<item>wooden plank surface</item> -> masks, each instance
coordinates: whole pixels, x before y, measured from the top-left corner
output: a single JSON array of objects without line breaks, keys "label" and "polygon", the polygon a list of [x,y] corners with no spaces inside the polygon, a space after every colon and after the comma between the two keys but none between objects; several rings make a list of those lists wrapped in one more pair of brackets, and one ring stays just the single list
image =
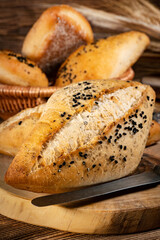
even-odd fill
[{"label": "wooden plank surface", "polygon": [[160,229],[158,229],[141,233],[133,234],[110,236],[104,235],[90,235],[84,234],[70,233],[42,227],[36,226],[30,224],[24,223],[10,219],[4,216],[0,215],[0,240],[45,240],[49,239],[56,240],[159,240],[160,238]]}]

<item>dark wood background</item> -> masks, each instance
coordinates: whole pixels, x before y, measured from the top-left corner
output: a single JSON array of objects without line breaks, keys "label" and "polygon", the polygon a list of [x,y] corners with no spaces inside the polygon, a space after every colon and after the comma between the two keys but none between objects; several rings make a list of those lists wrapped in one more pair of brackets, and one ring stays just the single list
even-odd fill
[{"label": "dark wood background", "polygon": [[[104,11],[113,12],[106,5],[107,0],[76,0],[72,1],[70,0],[66,1],[62,0],[34,0],[30,1],[20,0],[0,0],[0,49],[7,49],[12,50],[16,52],[20,52],[22,46],[23,40],[26,34],[29,30],[32,25],[44,10],[54,4],[79,4],[90,7],[96,9],[103,9]],[[19,222],[5,217],[0,214],[0,240],[35,239],[80,239],[91,239],[96,240],[100,239],[113,240],[135,240],[139,239],[152,240],[160,240],[160,231],[159,229],[143,233],[132,234],[123,236],[104,236],[79,234],[73,233],[69,233],[51,229],[35,226]],[[149,75],[156,76],[160,77],[160,52],[154,52],[148,51],[146,55],[143,55],[135,65],[134,68],[136,72],[136,77],[138,78],[143,77]],[[99,36],[99,33],[105,36],[105,32],[104,29],[100,29],[96,26],[92,25],[95,35],[95,36]],[[151,2],[156,6],[160,8],[160,0],[155,0]],[[112,4],[117,0],[109,0]]]}]

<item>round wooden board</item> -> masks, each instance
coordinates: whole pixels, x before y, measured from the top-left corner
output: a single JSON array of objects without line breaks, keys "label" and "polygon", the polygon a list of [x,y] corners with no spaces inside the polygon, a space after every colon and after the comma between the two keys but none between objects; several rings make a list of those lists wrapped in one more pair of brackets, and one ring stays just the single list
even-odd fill
[{"label": "round wooden board", "polygon": [[[49,227],[61,230],[80,233],[101,234],[120,234],[138,232],[160,227],[160,185],[153,188],[141,191],[129,193],[108,199],[102,199],[99,201],[73,205],[60,206],[58,205],[38,208],[38,207],[32,205],[30,200],[40,194],[32,193],[15,189],[9,186],[4,183],[4,174],[12,158],[0,154],[0,213],[10,218],[37,225]],[[147,149],[145,153],[150,154],[154,152],[154,158],[148,157],[146,154],[138,170],[139,171],[149,168],[158,162],[155,158],[159,157],[160,149],[160,144],[159,144]]]}]

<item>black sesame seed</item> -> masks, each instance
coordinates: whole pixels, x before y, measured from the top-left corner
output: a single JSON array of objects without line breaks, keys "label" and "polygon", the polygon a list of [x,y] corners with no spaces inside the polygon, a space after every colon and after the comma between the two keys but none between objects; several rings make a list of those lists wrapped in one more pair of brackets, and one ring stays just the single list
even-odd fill
[{"label": "black sesame seed", "polygon": [[18,125],[21,125],[22,123],[22,121],[19,121]]},{"label": "black sesame seed", "polygon": [[121,150],[123,147],[122,145],[119,146]]},{"label": "black sesame seed", "polygon": [[138,109],[137,108],[136,113],[138,113]]},{"label": "black sesame seed", "polygon": [[65,166],[66,164],[65,160],[62,165]]},{"label": "black sesame seed", "polygon": [[63,112],[61,115],[61,117],[64,117],[66,113],[67,112]]},{"label": "black sesame seed", "polygon": [[152,107],[152,104],[149,105]]},{"label": "black sesame seed", "polygon": [[82,157],[83,157],[83,153],[81,152],[79,152],[79,156]]},{"label": "black sesame seed", "polygon": [[151,97],[147,96],[147,100],[151,99],[149,98]]},{"label": "black sesame seed", "polygon": [[100,140],[100,141],[97,142],[100,144],[104,143]]},{"label": "black sesame seed", "polygon": [[98,105],[98,102],[96,102],[94,103]]},{"label": "black sesame seed", "polygon": [[84,90],[88,90],[92,88],[91,87],[88,87],[84,88]]},{"label": "black sesame seed", "polygon": [[137,87],[136,85],[135,89],[139,88]]},{"label": "black sesame seed", "polygon": [[139,125],[138,123],[138,126],[141,130],[143,127],[142,123],[141,122]]},{"label": "black sesame seed", "polygon": [[147,117],[148,116],[144,115],[143,119],[147,119]]},{"label": "black sesame seed", "polygon": [[113,155],[109,157],[110,162],[111,161],[114,161],[114,156]]},{"label": "black sesame seed", "polygon": [[123,134],[124,136],[127,135],[125,132]]},{"label": "black sesame seed", "polygon": [[71,118],[69,117],[65,118],[68,120]]},{"label": "black sesame seed", "polygon": [[83,156],[86,160],[88,155],[86,154],[85,154]]},{"label": "black sesame seed", "polygon": [[148,121],[146,120],[143,122],[146,123]]},{"label": "black sesame seed", "polygon": [[139,130],[135,128],[133,128],[133,134],[137,134],[135,133],[139,132]]},{"label": "black sesame seed", "polygon": [[82,164],[85,165],[86,163],[87,162],[83,161]]},{"label": "black sesame seed", "polygon": [[107,141],[107,137],[105,136],[104,137]]},{"label": "black sesame seed", "polygon": [[123,123],[125,124],[129,123],[127,122],[127,121]]},{"label": "black sesame seed", "polygon": [[57,164],[54,162],[53,165],[54,166]]},{"label": "black sesame seed", "polygon": [[96,166],[96,164],[94,164],[93,163],[92,168],[95,168]]},{"label": "black sesame seed", "polygon": [[119,128],[121,128],[123,127],[119,124],[118,123],[117,128],[121,129]]},{"label": "black sesame seed", "polygon": [[108,139],[108,143],[111,143],[111,139]]},{"label": "black sesame seed", "polygon": [[59,165],[59,168],[62,168],[63,165]]},{"label": "black sesame seed", "polygon": [[155,99],[151,99],[152,103],[154,100]]},{"label": "black sesame seed", "polygon": [[123,161],[126,161],[126,157],[125,158],[124,156]]},{"label": "black sesame seed", "polygon": [[126,148],[128,147],[124,146],[124,150],[128,149]]},{"label": "black sesame seed", "polygon": [[99,163],[99,166],[101,166],[101,163]]},{"label": "black sesame seed", "polygon": [[71,161],[70,164],[73,164],[74,162],[75,161]]},{"label": "black sesame seed", "polygon": [[119,161],[115,160],[115,164],[119,163],[117,162]]},{"label": "black sesame seed", "polygon": [[81,105],[81,107],[84,107],[86,105]]}]

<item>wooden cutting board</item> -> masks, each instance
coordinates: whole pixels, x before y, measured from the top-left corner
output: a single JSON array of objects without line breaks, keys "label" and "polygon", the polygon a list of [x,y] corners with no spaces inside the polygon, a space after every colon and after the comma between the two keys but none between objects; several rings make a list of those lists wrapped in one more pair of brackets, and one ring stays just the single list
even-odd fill
[{"label": "wooden cutting board", "polygon": [[[115,196],[109,199],[105,199],[104,197],[93,202],[86,202],[63,206],[58,205],[39,208],[31,204],[31,199],[39,195],[40,194],[31,193],[15,189],[5,184],[3,178],[4,178],[4,174],[12,158],[0,154],[0,213],[10,218],[33,224],[43,226],[49,227],[72,232],[96,234],[120,234],[138,232],[160,227],[160,185],[150,189],[127,193],[124,195]],[[137,171],[138,172],[146,171],[153,167],[156,164],[160,164],[160,143],[146,149],[141,163]]]}]

